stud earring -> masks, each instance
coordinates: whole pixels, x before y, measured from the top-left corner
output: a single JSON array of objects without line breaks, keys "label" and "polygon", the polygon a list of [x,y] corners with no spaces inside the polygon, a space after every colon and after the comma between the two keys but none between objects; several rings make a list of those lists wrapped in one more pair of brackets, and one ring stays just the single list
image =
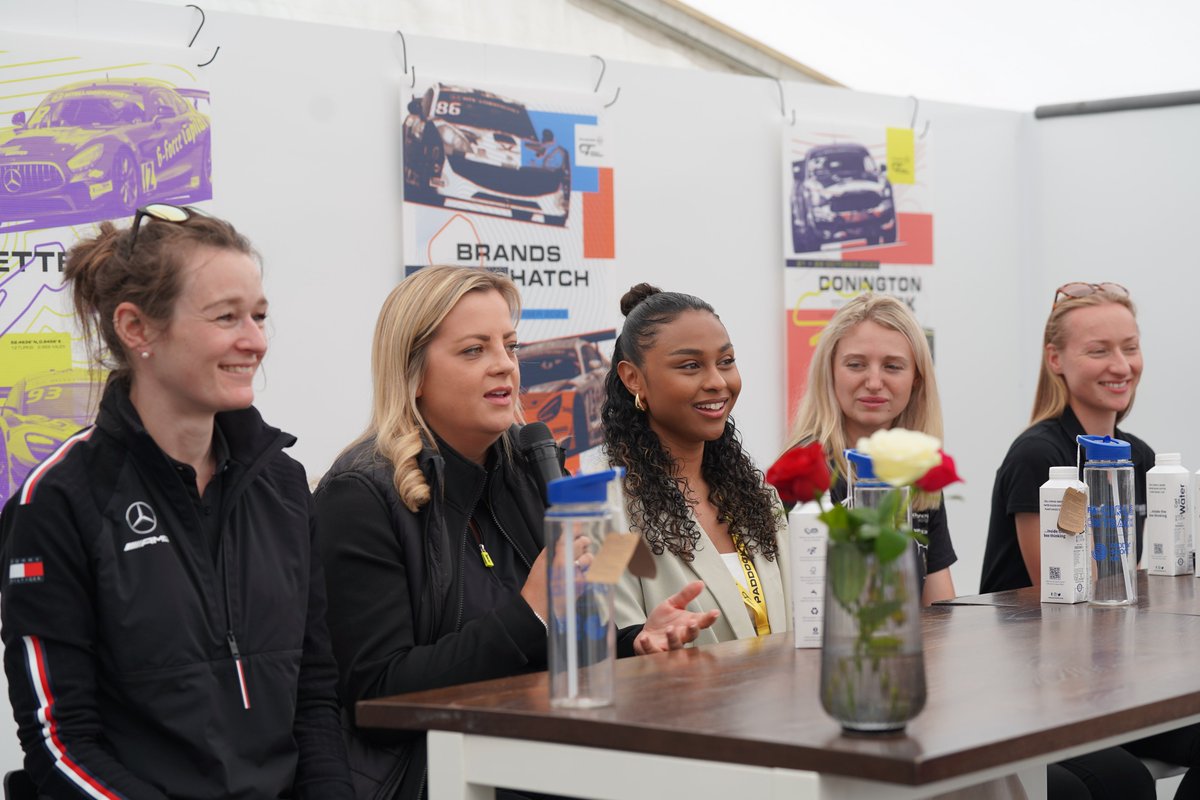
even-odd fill
[{"label": "stud earring", "polygon": [[144,351],[141,351],[140,355],[142,359],[149,359],[151,354],[149,351],[148,351],[142,350]]}]

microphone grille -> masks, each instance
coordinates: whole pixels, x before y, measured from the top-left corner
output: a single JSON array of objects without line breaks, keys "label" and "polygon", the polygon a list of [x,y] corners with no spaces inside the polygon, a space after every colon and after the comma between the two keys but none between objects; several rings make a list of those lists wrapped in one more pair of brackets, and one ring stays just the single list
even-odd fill
[{"label": "microphone grille", "polygon": [[527,424],[519,429],[518,442],[521,451],[529,450],[539,442],[548,440],[554,442],[553,436],[550,430],[546,424],[539,421],[535,421]]}]

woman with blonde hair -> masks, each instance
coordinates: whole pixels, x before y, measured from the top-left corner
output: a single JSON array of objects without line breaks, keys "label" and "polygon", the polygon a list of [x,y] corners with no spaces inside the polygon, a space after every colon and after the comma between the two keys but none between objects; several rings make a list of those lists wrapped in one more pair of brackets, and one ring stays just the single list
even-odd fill
[{"label": "woman with blonde hair", "polygon": [[1146,471],[1154,466],[1154,451],[1140,439],[1115,427],[1131,410],[1143,363],[1134,305],[1126,289],[1114,283],[1091,284],[1074,281],[1059,288],[1045,326],[1039,375],[1029,427],[1014,441],[996,475],[980,591],[991,592],[1040,585],[1040,527],[1038,515],[1038,488],[1047,478],[1050,466],[1076,464],[1077,434],[1110,435],[1130,442],[1135,471],[1136,534],[1138,559],[1141,555],[1145,510]]},{"label": "woman with blonde hair", "polygon": [[[821,335],[811,361],[806,390],[796,414],[789,447],[818,440],[841,477],[848,473],[843,451],[879,430],[901,427],[942,439],[942,417],[931,352],[924,332],[905,304],[891,296],[867,293],[855,297],[836,312]],[[917,493],[912,505],[913,528],[928,537],[928,546],[919,546],[924,576],[922,597],[925,604],[955,596],[949,568],[957,559],[951,541],[942,496]],[[841,478],[831,491],[836,502],[845,498],[845,484]]]},{"label": "woman with blonde hair", "polygon": [[[1044,331],[1040,371],[1029,427],[1015,439],[996,474],[980,591],[991,592],[1040,585],[1042,574],[1040,560],[1039,486],[1047,479],[1050,467],[1077,463],[1076,435],[1111,435],[1129,442],[1134,463],[1137,554],[1140,559],[1146,511],[1146,473],[1155,463],[1154,450],[1142,440],[1115,426],[1129,414],[1144,365],[1136,310],[1128,291],[1117,283],[1070,282],[1058,288]],[[1050,767],[1051,797],[1111,798],[1115,800],[1155,797],[1154,781],[1138,758],[1147,757],[1191,767],[1200,764],[1200,726],[1191,726],[1070,759]],[[1189,770],[1174,796],[1181,799],[1197,796],[1200,775]]]},{"label": "woman with blonde hair", "polygon": [[[543,499],[534,474],[512,439],[519,419],[518,290],[508,277],[478,268],[429,267],[408,276],[385,300],[375,331],[372,355],[374,387],[371,419],[366,432],[340,455],[317,489],[318,537],[328,577],[330,626],[340,671],[340,695],[346,709],[361,700],[545,669],[547,590],[543,545]],[[349,737],[351,767],[359,799],[415,798],[425,795],[424,738],[375,737],[355,729]],[[713,622],[713,617],[685,610],[702,586],[687,586],[655,609],[644,625],[617,632],[620,655],[679,648]],[[575,541],[579,564],[588,564],[587,540]]]}]

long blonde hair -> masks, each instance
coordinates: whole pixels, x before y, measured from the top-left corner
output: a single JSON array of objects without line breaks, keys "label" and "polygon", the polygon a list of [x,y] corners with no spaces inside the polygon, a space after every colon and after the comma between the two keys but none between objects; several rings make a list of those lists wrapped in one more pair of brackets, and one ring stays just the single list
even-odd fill
[{"label": "long blonde hair", "polygon": [[[788,449],[805,440],[818,440],[843,476],[848,468],[842,451],[855,444],[847,441],[844,416],[836,399],[833,375],[833,359],[841,339],[857,325],[869,321],[902,334],[912,350],[916,375],[908,404],[891,425],[917,431],[942,439],[943,423],[931,352],[924,331],[905,304],[891,296],[866,292],[854,298],[836,312],[821,335],[811,360],[806,390],[795,416]],[[919,510],[934,508],[940,501],[939,495],[926,496],[918,493],[913,505]]]},{"label": "long blonde hair", "polygon": [[[1070,392],[1064,377],[1053,372],[1049,366],[1048,344],[1059,350],[1065,345],[1067,333],[1065,320],[1070,312],[1076,309],[1114,303],[1127,308],[1136,320],[1136,309],[1130,297],[1102,289],[1098,289],[1091,294],[1082,297],[1063,300],[1053,307],[1047,320],[1043,338],[1042,359],[1030,422],[1031,426],[1039,422],[1060,417],[1070,402]],[[1137,390],[1131,393],[1128,405],[1115,416],[1118,423],[1131,411]]]},{"label": "long blonde hair", "polygon": [[434,266],[419,270],[402,281],[384,301],[375,330],[372,349],[373,398],[371,420],[366,430],[347,450],[374,436],[374,451],[394,466],[394,485],[405,506],[415,513],[430,500],[430,490],[416,459],[426,445],[436,447],[434,437],[417,406],[417,392],[425,372],[427,349],[442,322],[463,296],[470,292],[498,291],[505,300],[515,321],[520,318],[520,292],[507,276],[480,268],[448,266]]}]

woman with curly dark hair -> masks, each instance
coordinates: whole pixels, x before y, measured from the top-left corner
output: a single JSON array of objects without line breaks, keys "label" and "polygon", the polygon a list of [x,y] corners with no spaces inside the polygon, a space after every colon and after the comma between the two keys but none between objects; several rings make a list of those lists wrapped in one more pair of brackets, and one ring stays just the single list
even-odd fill
[{"label": "woman with curly dark hair", "polygon": [[608,459],[625,470],[624,487],[630,527],[644,536],[656,558],[657,576],[642,580],[627,574],[617,590],[617,625],[636,624],[679,586],[699,578],[706,586],[691,608],[720,611],[722,616],[696,639],[697,645],[784,631],[790,628],[790,589],[786,567],[786,537],[778,535],[786,524],[779,502],[743,449],[730,415],[742,384],[728,333],[711,306],[695,296],[661,290],[644,283],[631,288],[620,301],[625,323],[615,346],[602,414]]}]

